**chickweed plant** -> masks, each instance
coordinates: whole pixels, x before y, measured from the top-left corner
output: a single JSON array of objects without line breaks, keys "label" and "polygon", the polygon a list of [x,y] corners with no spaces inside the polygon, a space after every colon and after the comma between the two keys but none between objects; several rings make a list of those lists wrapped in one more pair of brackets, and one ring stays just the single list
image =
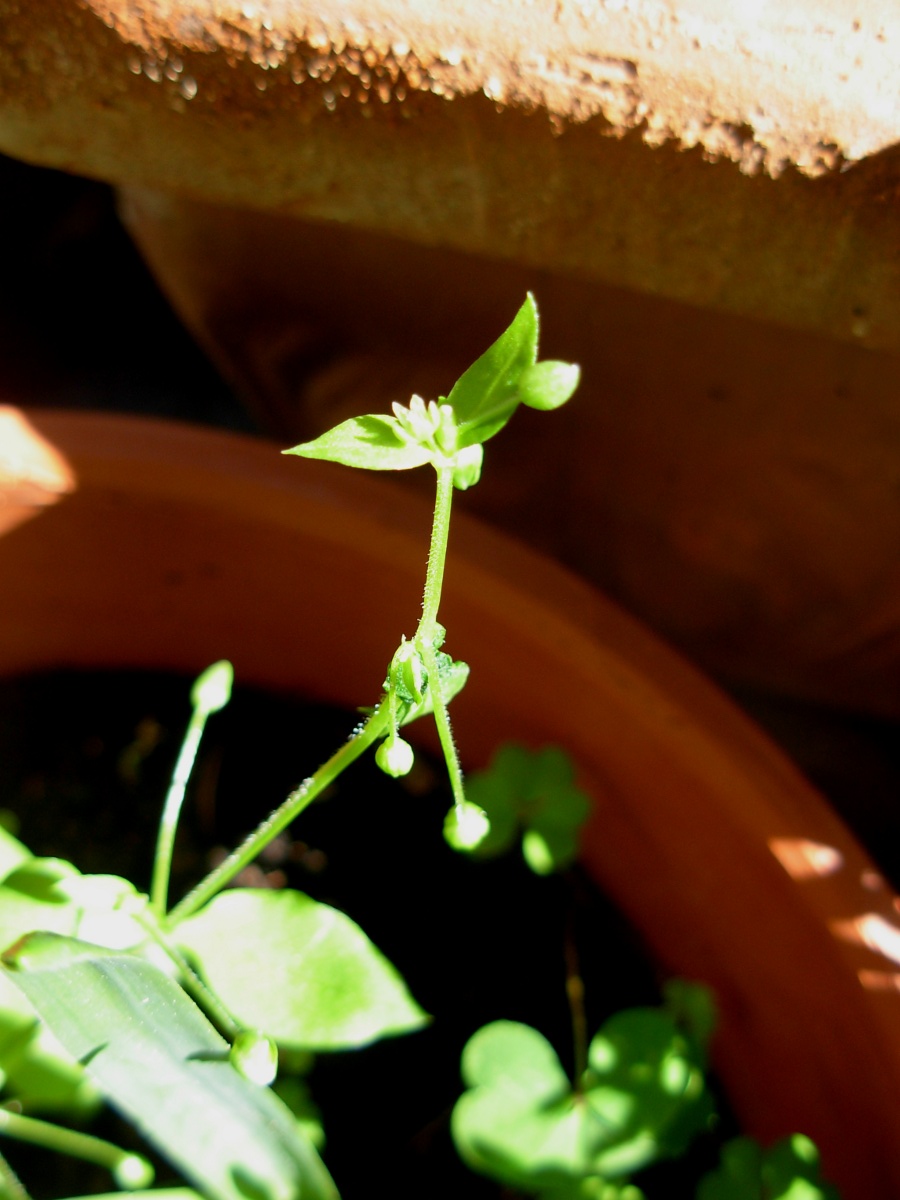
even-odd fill
[{"label": "chickweed plant", "polygon": [[[390,657],[380,698],[351,737],[200,883],[169,906],[173,847],[185,792],[206,720],[229,702],[233,674],[227,661],[214,664],[197,680],[192,693],[193,712],[162,812],[148,895],[115,875],[86,875],[64,860],[36,857],[10,834],[0,831],[0,1070],[4,1087],[0,1134],[107,1167],[115,1187],[155,1200],[336,1200],[337,1190],[319,1152],[320,1130],[301,1087],[278,1091],[278,1073],[309,1054],[362,1047],[385,1037],[415,1032],[429,1020],[394,967],[347,915],[294,889],[225,888],[357,758],[372,747],[379,767],[392,777],[409,773],[415,756],[403,727],[429,714],[435,722],[454,800],[445,822],[446,841],[461,853],[490,857],[520,843],[527,864],[540,875],[570,864],[588,805],[565,755],[555,748],[503,747],[487,770],[464,782],[448,709],[469,669],[446,653],[439,610],[454,492],[478,483],[485,444],[502,430],[520,404],[549,412],[568,401],[580,381],[577,365],[537,360],[538,314],[530,294],[505,332],[459,379],[446,397],[394,405],[392,414],[357,417],[286,453],[374,470],[403,470],[430,464],[436,472],[436,499],[420,620]],[[504,1020],[477,1030],[461,1052],[463,1090],[450,1121],[457,1152],[472,1169],[497,1181],[504,1193],[554,1200],[637,1200],[644,1195],[633,1176],[660,1158],[678,1154],[712,1121],[712,1102],[704,1078],[705,1046],[713,1024],[710,999],[701,988],[672,984],[663,1006],[620,1012],[589,1040],[575,975],[568,986],[575,1045],[573,1079],[539,1030]],[[819,1180],[815,1148],[798,1136],[767,1152],[743,1139],[727,1145],[720,1168],[701,1182],[697,1200],[813,1199],[834,1196]],[[154,1189],[152,1163],[143,1155],[70,1127],[105,1102],[117,1110],[184,1179],[182,1187]],[[0,1191],[11,1200],[28,1200],[27,1186],[0,1157]],[[372,1181],[389,1195],[390,1180]]]}]

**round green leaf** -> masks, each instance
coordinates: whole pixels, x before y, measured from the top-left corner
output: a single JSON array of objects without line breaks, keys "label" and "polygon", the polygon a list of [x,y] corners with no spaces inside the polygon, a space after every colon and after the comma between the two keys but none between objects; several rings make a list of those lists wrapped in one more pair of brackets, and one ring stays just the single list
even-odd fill
[{"label": "round green leaf", "polygon": [[580,379],[580,369],[578,365],[552,360],[546,360],[535,364],[523,374],[519,387],[519,399],[527,406],[539,410],[548,411],[558,408],[568,401],[578,386]]},{"label": "round green leaf", "polygon": [[262,1030],[281,1045],[314,1050],[349,1048],[419,1028],[429,1019],[413,999],[397,971],[348,916],[295,890],[241,889],[218,895],[199,913],[177,925],[176,940],[196,959],[205,978],[242,1026]]}]

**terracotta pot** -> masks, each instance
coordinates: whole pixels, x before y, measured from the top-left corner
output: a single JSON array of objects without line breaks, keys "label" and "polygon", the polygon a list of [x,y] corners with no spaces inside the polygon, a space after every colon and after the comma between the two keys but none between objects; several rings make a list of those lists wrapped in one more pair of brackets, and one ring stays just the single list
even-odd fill
[{"label": "terracotta pot", "polygon": [[6,154],[116,182],[157,187],[208,201],[318,219],[591,278],[679,300],[898,350],[899,264],[896,209],[897,11],[888,0],[868,0],[864,14],[853,0],[795,0],[788,6],[748,4],[743,0],[658,0],[653,3],[560,4],[557,0],[432,0],[426,5],[390,0],[45,0],[40,6],[0,0],[0,147]]},{"label": "terracotta pot", "polygon": [[584,381],[576,399],[549,422],[523,413],[492,451],[491,470],[471,500],[480,515],[536,545],[596,583],[707,671],[733,683],[843,708],[900,718],[900,506],[900,423],[897,419],[895,356],[600,285],[593,281],[496,261],[339,227],[200,203],[188,197],[132,189],[120,196],[126,225],[178,314],[272,433],[297,441],[317,435],[343,417],[382,409],[414,392],[441,395],[471,360],[472,348],[490,344],[531,288],[540,302],[543,354],[581,363]]},{"label": "terracotta pot", "polygon": [[[761,734],[691,668],[603,597],[552,563],[461,516],[453,532],[443,611],[451,650],[471,663],[473,679],[454,705],[457,738],[468,764],[481,763],[501,739],[562,743],[574,756],[597,807],[584,846],[584,863],[630,917],[667,970],[705,981],[715,988],[723,1017],[714,1059],[746,1129],[766,1139],[801,1129],[820,1143],[827,1171],[850,1200],[900,1192],[900,1108],[900,931],[893,922],[897,903],[866,857],[823,802]],[[372,701],[399,635],[415,627],[430,507],[387,483],[339,468],[283,458],[266,442],[146,420],[33,412],[29,425],[65,462],[75,490],[0,538],[0,673],[55,667],[138,667],[192,671],[227,655],[243,681],[353,706]]]}]

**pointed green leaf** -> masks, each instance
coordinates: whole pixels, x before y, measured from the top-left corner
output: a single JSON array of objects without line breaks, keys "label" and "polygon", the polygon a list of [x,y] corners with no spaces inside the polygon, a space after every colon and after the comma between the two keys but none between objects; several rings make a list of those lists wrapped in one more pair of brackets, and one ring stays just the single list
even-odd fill
[{"label": "pointed green leaf", "polygon": [[310,442],[300,444],[283,452],[304,457],[329,461],[353,467],[381,470],[403,470],[420,466],[430,461],[430,452],[404,434],[402,428],[394,416],[366,415],[345,421]]},{"label": "pointed green leaf", "polygon": [[69,1052],[81,1061],[106,1096],[194,1185],[215,1200],[337,1200],[336,1190],[320,1158],[299,1131],[290,1113],[271,1091],[245,1079],[228,1063],[228,1045],[178,985],[158,967],[135,956],[105,953],[103,949],[53,935],[38,934],[25,939],[3,958],[10,976]]},{"label": "pointed green leaf", "polygon": [[217,895],[202,911],[178,924],[175,937],[199,964],[202,974],[240,1024],[265,1032],[281,1045],[315,1050],[336,1049],[362,1045],[384,1036],[409,1032],[424,1025],[428,1018],[412,998],[397,971],[349,917],[294,890],[242,889]]},{"label": "pointed green leaf", "polygon": [[535,363],[538,343],[538,314],[533,296],[529,293],[513,321],[494,343],[469,367],[452,388],[446,401],[453,407],[459,427],[458,448],[486,441],[497,433],[508,421],[519,401],[518,389],[523,374]]}]

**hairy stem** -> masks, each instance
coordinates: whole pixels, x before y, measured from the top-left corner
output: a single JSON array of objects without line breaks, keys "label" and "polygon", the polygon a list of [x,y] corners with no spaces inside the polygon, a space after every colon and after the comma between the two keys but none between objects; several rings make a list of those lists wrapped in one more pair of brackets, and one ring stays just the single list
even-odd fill
[{"label": "hairy stem", "polygon": [[389,725],[388,702],[384,699],[367,720],[361,730],[345,743],[309,778],[296,789],[220,864],[211,872],[169,912],[165,923],[170,928],[202,907],[260,854],[263,849],[280,833],[354,761],[370,746],[386,733]]},{"label": "hairy stem", "polygon": [[453,467],[437,468],[437,488],[431,538],[427,563],[422,615],[417,630],[417,635],[432,636],[438,624],[437,617],[441,596],[448,541],[453,492]]}]

